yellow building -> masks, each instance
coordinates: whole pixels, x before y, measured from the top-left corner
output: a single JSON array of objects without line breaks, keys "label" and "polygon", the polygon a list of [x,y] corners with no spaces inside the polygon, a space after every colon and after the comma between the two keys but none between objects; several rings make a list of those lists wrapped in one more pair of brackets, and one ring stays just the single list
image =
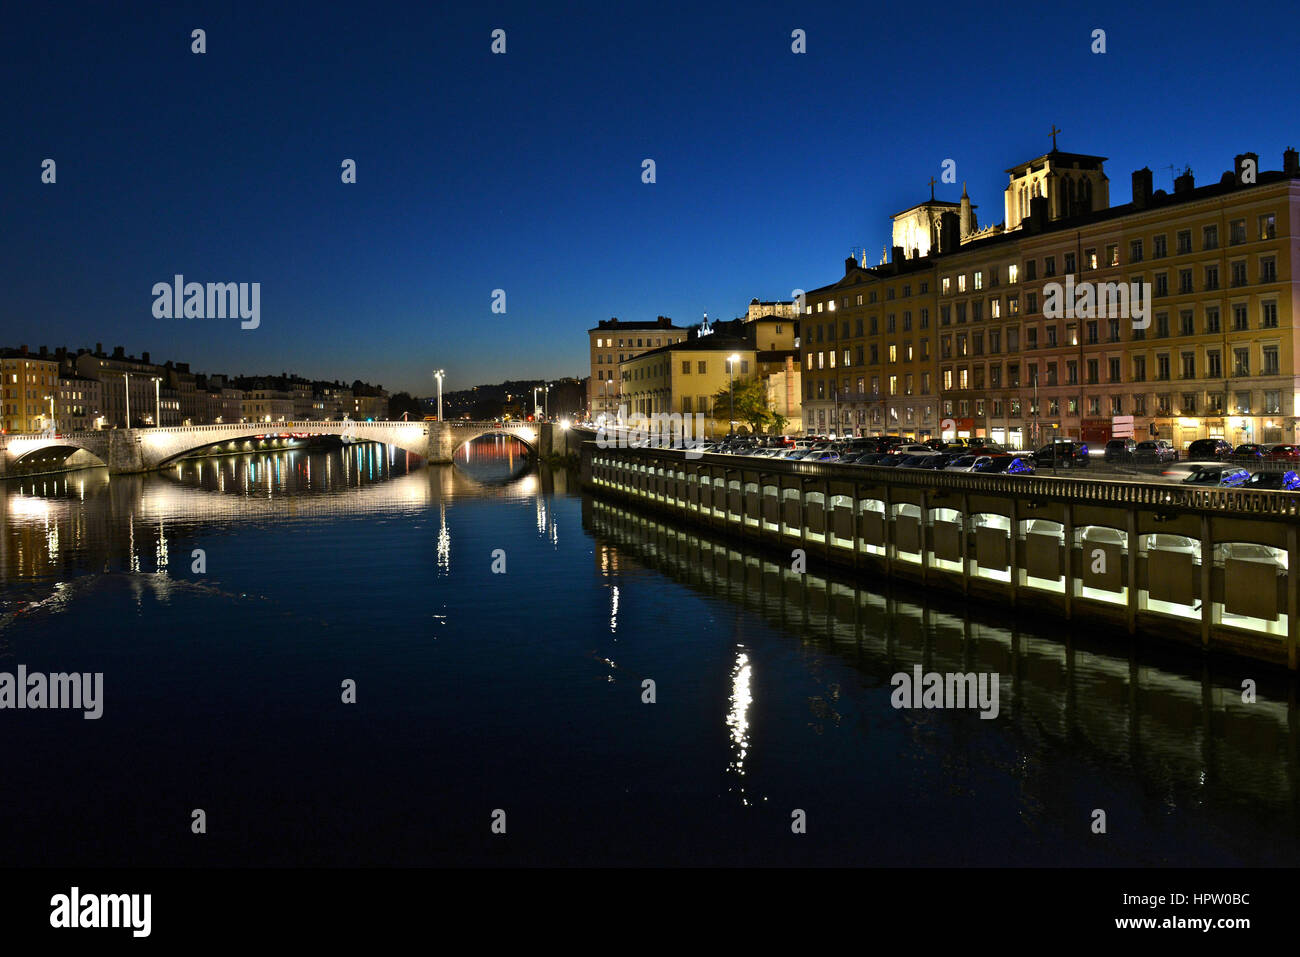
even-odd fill
[{"label": "yellow building", "polygon": [[662,316],[651,322],[627,322],[615,318],[599,321],[597,327],[588,330],[591,374],[587,386],[587,406],[591,420],[603,415],[614,416],[621,400],[619,369],[622,362],[663,346],[685,340],[688,330],[673,324],[671,319]]},{"label": "yellow building", "polygon": [[906,258],[896,248],[894,262],[867,268],[849,257],[842,280],[806,294],[805,315],[800,324],[803,398],[803,430],[815,434],[896,435],[917,439],[938,436],[935,345],[937,317],[933,267],[928,257]]},{"label": "yellow building", "polygon": [[1101,442],[1130,415],[1137,439],[1159,435],[1183,449],[1195,438],[1222,436],[1232,442],[1297,442],[1300,344],[1295,333],[1300,314],[1300,153],[1285,151],[1281,171],[1261,172],[1256,154],[1242,152],[1218,180],[1198,187],[1189,170],[1175,180],[1172,192],[1154,189],[1149,169],[1133,173],[1133,201],[1111,208],[1103,157],[1054,151],[1008,170],[1004,223],[977,230],[967,196],[952,212],[935,202],[933,229],[913,230],[914,250],[894,247],[892,261],[869,268],[850,257],[842,280],[807,293],[801,327],[805,427],[810,431],[900,435],[918,438],[954,434],[1028,446],[1060,436]]},{"label": "yellow building", "polygon": [[24,347],[18,350],[10,350],[0,353],[0,427],[5,432],[37,432],[50,428],[54,421],[59,389],[59,366],[55,359],[41,357],[31,354]]},{"label": "yellow building", "polygon": [[758,376],[758,354],[753,345],[744,339],[718,334],[712,334],[667,345],[628,359],[621,364],[621,396],[628,415],[636,413],[647,416],[663,413],[687,415],[703,414],[708,417],[706,422],[707,434],[718,435],[730,431],[724,404],[722,420],[714,416],[714,399],[718,392],[728,388],[732,379],[736,384]]}]

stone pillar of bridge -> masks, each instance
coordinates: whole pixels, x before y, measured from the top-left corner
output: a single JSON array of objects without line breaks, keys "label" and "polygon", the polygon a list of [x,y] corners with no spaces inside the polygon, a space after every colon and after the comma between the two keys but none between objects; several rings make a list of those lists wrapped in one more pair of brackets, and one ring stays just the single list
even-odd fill
[{"label": "stone pillar of bridge", "polygon": [[464,430],[459,430],[442,422],[429,422],[428,449],[425,457],[428,464],[448,464],[452,463],[455,450],[459,443],[458,436]]},{"label": "stone pillar of bridge", "polygon": [[136,430],[114,429],[106,432],[106,453],[103,457],[110,474],[141,472],[146,470],[143,454]]}]

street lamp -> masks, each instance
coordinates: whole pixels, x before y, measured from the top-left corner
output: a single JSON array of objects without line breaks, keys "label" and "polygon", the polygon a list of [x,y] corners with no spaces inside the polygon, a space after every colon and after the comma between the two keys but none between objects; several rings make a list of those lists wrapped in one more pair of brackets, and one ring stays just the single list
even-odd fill
[{"label": "street lamp", "polygon": [[538,394],[540,390],[540,387],[533,387],[532,391],[534,399],[534,419],[540,422],[540,406],[538,400]]},{"label": "street lamp", "polygon": [[437,382],[437,418],[439,422],[443,422],[442,397],[442,381],[445,374],[444,370],[435,370],[433,374]]},{"label": "street lamp", "polygon": [[124,373],[125,410],[125,424],[127,429],[130,429],[130,408],[129,385],[129,373]]},{"label": "street lamp", "polygon": [[160,400],[160,387],[161,379],[154,376],[156,399],[156,414],[155,423],[156,427],[162,427]]},{"label": "street lamp", "polygon": [[739,354],[733,354],[727,358],[729,381],[729,397],[728,401],[729,409],[729,437],[734,437],[734,364],[740,360]]}]

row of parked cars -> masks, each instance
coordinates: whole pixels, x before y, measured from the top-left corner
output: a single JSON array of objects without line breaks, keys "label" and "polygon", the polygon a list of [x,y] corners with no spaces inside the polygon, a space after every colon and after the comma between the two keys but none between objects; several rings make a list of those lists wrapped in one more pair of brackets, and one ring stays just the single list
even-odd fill
[{"label": "row of parked cars", "polygon": [[789,460],[899,468],[1013,474],[1032,474],[1035,470],[1033,453],[1006,449],[996,445],[977,441],[973,443],[932,440],[926,443],[914,443],[892,436],[877,437],[823,438],[792,439],[785,437],[756,439],[741,437],[705,446],[704,451]]},{"label": "row of parked cars", "polygon": [[[1070,440],[1055,441],[1036,451],[1010,450],[981,440],[963,441],[931,440],[925,443],[911,443],[897,437],[802,438],[741,436],[705,445],[704,452],[833,464],[1017,475],[1030,475],[1044,468],[1080,468],[1089,465],[1088,444]],[[1254,472],[1230,462],[1214,459],[1176,463],[1177,453],[1170,447],[1170,456],[1150,459],[1166,466],[1157,478],[1165,482],[1214,487],[1240,487],[1292,491],[1300,490],[1300,478],[1294,470],[1274,470]],[[1162,440],[1151,441],[1157,450],[1170,445]],[[1201,452],[1194,441],[1188,453]]]},{"label": "row of parked cars", "polygon": [[[1206,438],[1193,441],[1187,449],[1186,460],[1199,462],[1230,461],[1249,465],[1269,462],[1300,463],[1300,446],[1289,444],[1268,444],[1248,443],[1235,446],[1223,439]],[[1169,441],[1160,439],[1138,442],[1131,438],[1108,440],[1103,453],[1104,460],[1109,463],[1161,464],[1178,461],[1179,454]]]}]

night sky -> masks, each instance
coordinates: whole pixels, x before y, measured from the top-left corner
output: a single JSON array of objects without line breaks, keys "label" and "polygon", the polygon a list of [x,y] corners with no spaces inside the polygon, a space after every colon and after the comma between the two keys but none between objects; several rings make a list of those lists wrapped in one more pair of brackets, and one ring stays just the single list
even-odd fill
[{"label": "night sky", "polygon": [[[754,295],[770,300],[835,281],[852,246],[866,246],[873,264],[889,237],[887,216],[925,198],[944,158],[956,159],[958,183],[938,186],[938,198],[956,200],[966,179],[981,226],[1001,220],[1006,168],[1047,151],[1051,125],[1062,127],[1060,149],[1108,156],[1112,204],[1128,202],[1130,171],[1149,164],[1158,188],[1171,189],[1170,164],[1192,166],[1199,183],[1215,182],[1239,151],[1258,151],[1263,169],[1280,169],[1282,149],[1300,142],[1294,105],[1296,30],[1293,4],[1013,4],[599,4],[329,5],[186,4],[138,15],[101,3],[64,6],[9,5],[0,34],[3,121],[0,345],[120,346],[208,371],[355,378],[429,394],[432,368],[446,368],[448,389],[512,378],[587,374],[586,330],[600,319],[735,317]],[[261,328],[242,332],[236,320],[154,319],[151,286],[178,273],[188,280],[261,282]],[[490,53],[492,29],[506,29],[507,54]],[[207,30],[207,53],[190,53],[193,28]],[[343,159],[357,160],[357,184],[340,183]],[[41,184],[41,161],[56,159],[57,184]],[[793,29],[807,31],[807,54],[791,53]],[[1106,29],[1106,54],[1090,52],[1093,29]],[[506,314],[491,313],[492,290],[506,290]],[[641,183],[644,158],[655,160],[657,183]]]}]

